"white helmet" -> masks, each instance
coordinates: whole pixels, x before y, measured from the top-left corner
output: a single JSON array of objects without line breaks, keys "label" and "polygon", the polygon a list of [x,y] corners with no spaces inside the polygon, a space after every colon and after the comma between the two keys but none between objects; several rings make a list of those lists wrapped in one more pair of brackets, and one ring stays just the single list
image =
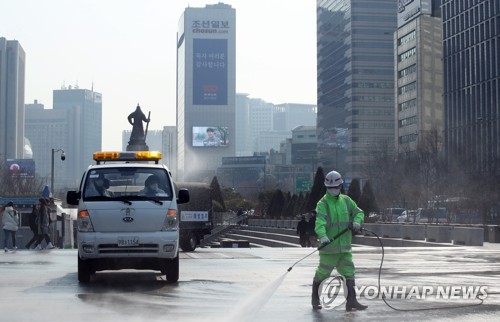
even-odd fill
[{"label": "white helmet", "polygon": [[332,171],[328,173],[325,178],[324,185],[327,187],[336,187],[344,183],[344,181],[339,173],[335,171]]}]

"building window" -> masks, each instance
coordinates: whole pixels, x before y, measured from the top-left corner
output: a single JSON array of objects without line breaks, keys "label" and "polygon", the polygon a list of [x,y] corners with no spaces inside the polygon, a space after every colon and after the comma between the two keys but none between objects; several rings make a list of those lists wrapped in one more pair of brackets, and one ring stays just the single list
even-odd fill
[{"label": "building window", "polygon": [[412,83],[406,85],[399,88],[398,91],[399,94],[403,94],[408,92],[416,90],[417,86],[417,84],[416,82],[412,82]]},{"label": "building window", "polygon": [[417,65],[415,64],[412,65],[400,71],[399,72],[399,77],[404,77],[414,73],[417,71]]},{"label": "building window", "polygon": [[408,59],[416,54],[416,49],[415,47],[399,55],[399,61],[401,62],[407,59]]},{"label": "building window", "polygon": [[416,107],[417,104],[415,103],[417,102],[416,99],[412,99],[412,100],[407,101],[400,104],[399,105],[399,110],[400,112],[413,107]]},{"label": "building window", "polygon": [[410,126],[408,125],[416,124],[417,122],[417,117],[415,116],[411,116],[413,117],[406,118],[402,120],[399,121],[399,127]]},{"label": "building window", "polygon": [[408,135],[400,136],[398,140],[400,144],[402,144],[411,142],[415,142],[417,138],[417,134],[410,134]]},{"label": "building window", "polygon": [[398,44],[401,45],[402,45],[409,42],[410,41],[415,39],[416,37],[416,31],[414,30],[404,36],[398,39]]},{"label": "building window", "polygon": [[393,109],[378,109],[371,108],[367,109],[353,109],[352,114],[355,115],[383,115],[390,116],[394,115],[394,113]]}]

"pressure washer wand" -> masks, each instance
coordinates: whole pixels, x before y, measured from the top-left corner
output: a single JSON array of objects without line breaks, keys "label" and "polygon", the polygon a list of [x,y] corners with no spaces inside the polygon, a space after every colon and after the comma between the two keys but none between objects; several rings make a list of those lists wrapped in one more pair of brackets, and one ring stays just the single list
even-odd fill
[{"label": "pressure washer wand", "polygon": [[294,266],[317,251],[318,251],[325,247],[338,238],[349,230],[349,228],[346,228],[333,237],[330,243],[327,243],[320,246],[309,254],[305,256],[296,262],[290,267],[288,268],[287,272],[290,272]]}]

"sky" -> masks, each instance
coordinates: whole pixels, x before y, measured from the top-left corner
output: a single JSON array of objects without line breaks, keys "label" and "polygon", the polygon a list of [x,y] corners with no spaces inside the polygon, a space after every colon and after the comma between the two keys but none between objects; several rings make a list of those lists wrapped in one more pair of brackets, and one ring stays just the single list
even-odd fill
[{"label": "sky", "polygon": [[[103,131],[102,146],[103,150],[121,149],[121,135],[123,130],[132,130],[127,118],[139,102],[144,113],[151,112],[150,130],[157,130],[176,124],[176,36],[179,18],[187,7],[203,7],[220,1],[176,0],[0,0],[0,37],[19,41],[26,54],[26,66],[25,103],[32,103],[36,100],[47,108],[52,108],[52,90],[76,85],[81,89],[91,89],[102,94],[103,102]],[[226,0],[222,1],[236,9],[236,91],[274,104],[291,103],[316,104],[316,0]]]}]

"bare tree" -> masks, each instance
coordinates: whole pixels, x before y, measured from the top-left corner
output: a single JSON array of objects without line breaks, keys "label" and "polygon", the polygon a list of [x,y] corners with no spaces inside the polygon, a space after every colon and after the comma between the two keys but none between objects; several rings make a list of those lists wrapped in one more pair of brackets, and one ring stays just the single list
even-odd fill
[{"label": "bare tree", "polygon": [[366,152],[367,156],[364,168],[364,177],[370,180],[375,194],[379,203],[379,205],[382,209],[395,206],[400,206],[405,203],[405,199],[401,187],[402,183],[401,180],[404,175],[404,170],[402,166],[402,162],[397,160],[394,153],[394,149],[388,141],[382,141],[368,147]]},{"label": "bare tree", "polygon": [[419,197],[418,207],[427,207],[428,201],[432,198],[443,193],[443,188],[444,178],[446,175],[446,162],[444,158],[444,154],[441,153],[439,148],[440,144],[438,134],[436,129],[425,132],[420,132],[419,139],[415,157],[418,165],[418,191],[422,192]]}]

